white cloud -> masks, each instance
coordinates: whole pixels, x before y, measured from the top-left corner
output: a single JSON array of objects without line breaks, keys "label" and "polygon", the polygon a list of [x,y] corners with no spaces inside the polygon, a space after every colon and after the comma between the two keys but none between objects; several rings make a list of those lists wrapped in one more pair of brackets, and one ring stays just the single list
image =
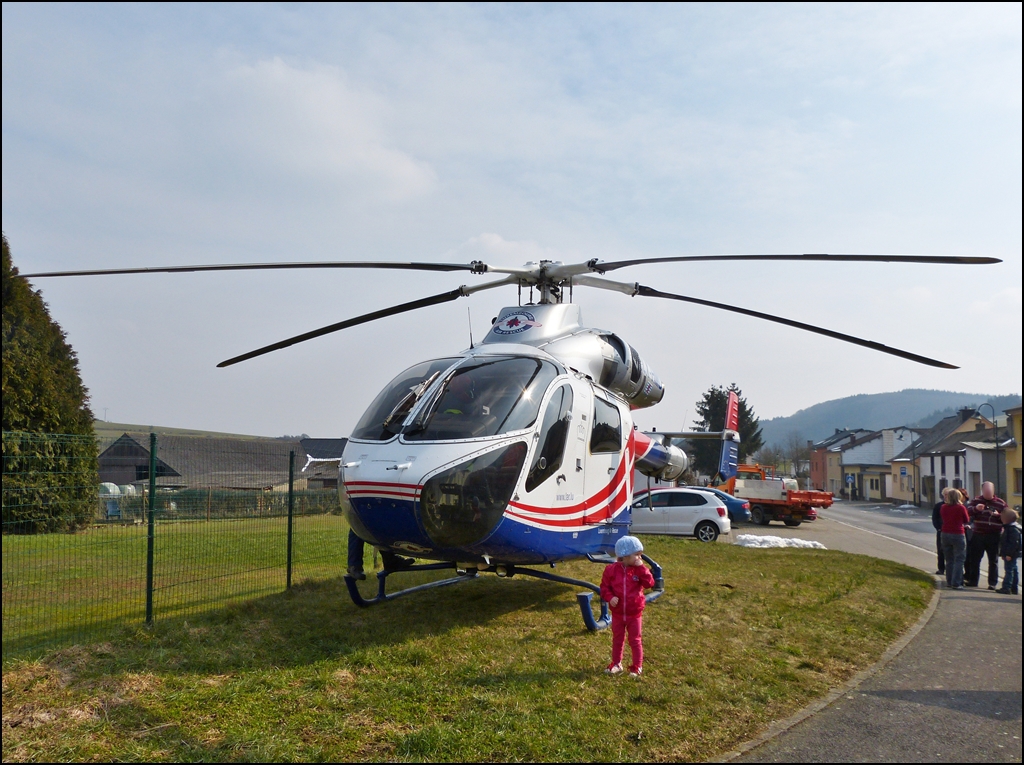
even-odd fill
[{"label": "white cloud", "polygon": [[431,191],[437,182],[436,173],[430,165],[389,144],[382,125],[387,106],[380,97],[353,87],[339,67],[320,64],[297,68],[276,57],[231,69],[216,79],[202,96],[197,109],[199,131],[191,131],[192,139],[212,151],[229,153],[240,167],[257,166],[282,175],[317,179],[380,195],[388,201],[402,201]]},{"label": "white cloud", "polygon": [[498,234],[485,232],[470,238],[458,247],[449,251],[443,256],[443,260],[482,260],[491,264],[511,267],[523,265],[528,262],[538,262],[542,260],[566,260],[556,248],[542,246],[534,241],[510,241]]}]

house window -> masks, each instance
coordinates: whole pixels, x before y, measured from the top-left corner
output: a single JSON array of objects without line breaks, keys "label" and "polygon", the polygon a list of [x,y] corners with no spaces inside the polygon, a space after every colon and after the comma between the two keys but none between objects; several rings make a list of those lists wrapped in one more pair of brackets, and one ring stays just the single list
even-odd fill
[{"label": "house window", "polygon": [[945,476],[947,471],[946,462],[946,456],[942,455],[940,459],[940,463],[941,475]]},{"label": "house window", "polygon": [[1019,468],[1014,470],[1014,476],[1015,486],[1014,493],[1018,495],[1022,494],[1022,469]]},{"label": "house window", "polygon": [[953,457],[954,461],[954,475],[959,477],[960,473],[960,466],[959,455]]},{"label": "house window", "polygon": [[929,471],[931,475],[935,475],[935,462],[934,455],[931,455],[930,458],[930,471]]}]

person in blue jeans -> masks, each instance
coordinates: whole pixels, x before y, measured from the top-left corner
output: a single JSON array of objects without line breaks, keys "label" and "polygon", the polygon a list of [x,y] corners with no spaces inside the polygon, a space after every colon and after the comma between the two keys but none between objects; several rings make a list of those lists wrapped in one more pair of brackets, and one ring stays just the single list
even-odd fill
[{"label": "person in blue jeans", "polygon": [[999,554],[1004,563],[1004,571],[1003,586],[997,591],[1003,594],[1010,594],[1017,595],[1019,586],[1019,575],[1018,560],[1021,556],[1022,544],[1021,526],[1018,522],[1018,514],[1014,509],[1006,508],[1001,511],[1001,519],[1003,523],[1003,530],[1001,534]]},{"label": "person in blue jeans", "polygon": [[953,589],[964,589],[964,565],[967,547],[965,528],[970,522],[970,517],[965,506],[961,504],[963,497],[957,489],[950,489],[941,508],[942,527],[941,536],[946,567],[946,584]]}]

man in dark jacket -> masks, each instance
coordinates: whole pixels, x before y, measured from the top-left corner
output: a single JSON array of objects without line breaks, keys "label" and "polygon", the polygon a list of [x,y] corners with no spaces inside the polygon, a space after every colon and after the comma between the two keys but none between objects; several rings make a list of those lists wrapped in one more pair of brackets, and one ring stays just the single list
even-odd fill
[{"label": "man in dark jacket", "polygon": [[945,571],[945,562],[941,536],[942,521],[941,514],[941,508],[945,501],[948,489],[942,489],[942,500],[936,503],[933,508],[932,515],[932,523],[936,533],[937,565],[936,575],[944,575]]},{"label": "man in dark jacket", "polygon": [[982,495],[970,501],[968,508],[974,532],[968,546],[965,564],[965,586],[974,587],[979,586],[981,559],[987,555],[988,559],[988,589],[995,590],[998,582],[999,541],[1003,526],[1000,514],[1007,505],[1000,497],[996,496],[992,482],[985,482],[982,487]]}]

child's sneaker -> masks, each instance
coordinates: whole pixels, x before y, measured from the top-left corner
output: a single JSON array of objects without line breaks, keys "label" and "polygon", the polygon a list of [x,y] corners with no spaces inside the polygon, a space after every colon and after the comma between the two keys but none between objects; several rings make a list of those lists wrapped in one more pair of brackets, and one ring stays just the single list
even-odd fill
[{"label": "child's sneaker", "polygon": [[635,678],[641,677],[642,673],[642,667],[631,667],[629,671],[629,676]]},{"label": "child's sneaker", "polygon": [[607,674],[611,675],[615,675],[619,674],[623,672],[623,668],[620,662],[617,664],[610,665],[603,671]]}]

